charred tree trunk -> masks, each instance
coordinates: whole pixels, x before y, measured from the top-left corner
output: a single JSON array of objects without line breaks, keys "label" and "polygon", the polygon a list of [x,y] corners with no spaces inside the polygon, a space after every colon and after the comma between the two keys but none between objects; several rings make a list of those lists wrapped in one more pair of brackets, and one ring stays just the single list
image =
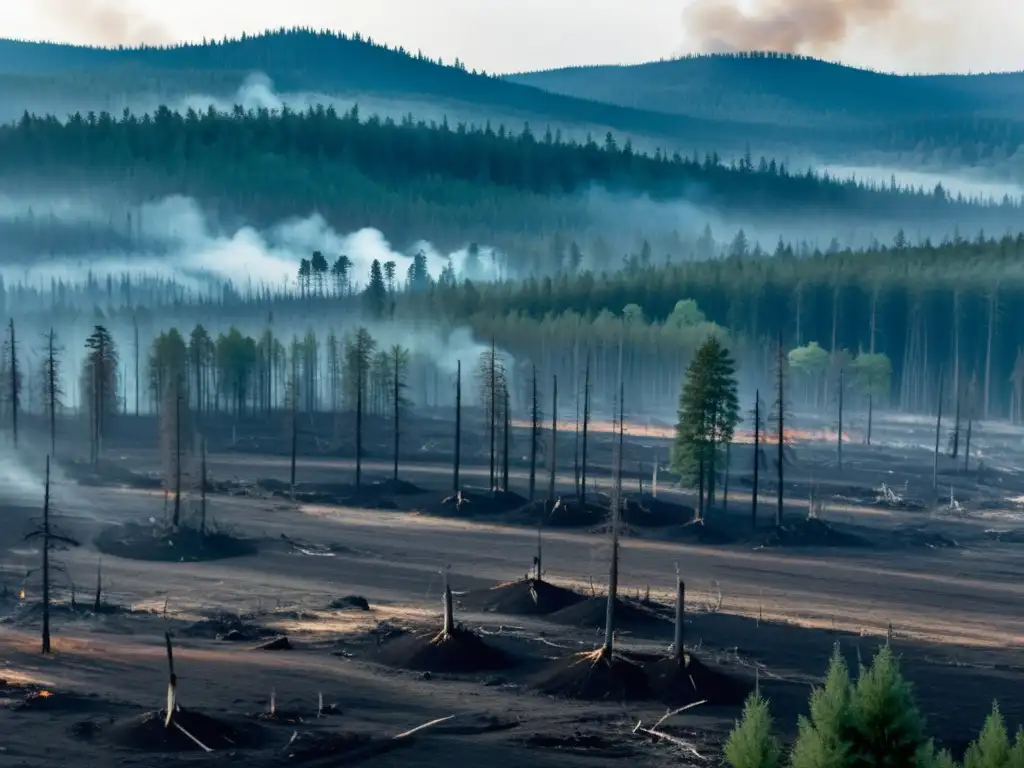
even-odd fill
[{"label": "charred tree trunk", "polygon": [[12,430],[14,448],[17,449],[18,445],[18,427],[19,393],[19,375],[16,348],[15,325],[12,317],[9,324],[10,364],[10,387]]},{"label": "charred tree trunk", "polygon": [[400,424],[400,392],[401,384],[400,355],[395,355],[393,391],[393,416],[394,420],[393,427],[393,480],[397,485],[399,468]]},{"label": "charred tree trunk", "polygon": [[615,605],[617,598],[619,563],[619,533],[621,513],[621,498],[624,431],[623,419],[624,415],[624,383],[622,371],[622,348],[620,344],[619,379],[619,396],[618,451],[616,459],[614,484],[612,496],[611,513],[611,531],[612,545],[606,613],[605,637],[602,652],[609,655],[614,651],[614,633]]},{"label": "charred tree trunk", "polygon": [[96,588],[93,607],[93,612],[96,614],[100,614],[102,609],[102,585],[101,564],[101,560],[98,559],[97,564],[97,571]]},{"label": "charred tree trunk", "polygon": [[759,390],[757,390],[755,397],[754,424],[755,424],[754,443],[754,461],[752,485],[751,514],[752,528],[757,528],[757,515],[759,484],[760,452],[760,405]]},{"label": "charred tree trunk", "polygon": [[867,446],[871,445],[872,430],[873,422],[873,396],[869,392],[868,399],[868,412],[867,435]]},{"label": "charred tree trunk", "polygon": [[297,403],[298,397],[297,386],[297,382],[294,375],[291,384],[290,425],[291,429],[290,442],[291,453],[290,462],[290,488],[292,499],[295,498],[297,466],[297,426],[298,416]]},{"label": "charred tree trunk", "polygon": [[954,428],[952,437],[951,458],[955,460],[958,458],[959,452],[961,413],[961,404],[960,389],[955,390],[956,396],[955,405]]},{"label": "charred tree trunk", "polygon": [[510,397],[507,386],[504,389],[504,402],[503,413],[504,417],[503,440],[502,488],[506,494],[509,489],[509,460],[511,420],[510,409]]},{"label": "charred tree trunk", "polygon": [[[207,514],[207,448],[205,436],[201,440],[201,502],[200,533],[205,537]],[[291,485],[294,490],[294,478]]]},{"label": "charred tree trunk", "polygon": [[557,375],[553,375],[552,404],[551,452],[550,461],[549,494],[548,495],[550,504],[554,505],[556,498],[556,479],[557,463],[556,459],[557,443]]},{"label": "charred tree trunk", "polygon": [[700,453],[698,473],[698,499],[697,520],[704,520],[705,500],[705,454],[703,443],[702,449]]},{"label": "charred tree trunk", "polygon": [[492,337],[491,349],[489,361],[489,431],[490,455],[489,475],[490,489],[493,495],[496,488],[496,420],[497,396],[496,361],[495,343]]},{"label": "charred tree trunk", "polygon": [[531,429],[530,452],[529,485],[529,499],[532,503],[534,499],[536,490],[536,479],[537,445],[539,437],[539,418],[536,365],[534,365],[532,371],[532,378],[531,387],[532,391],[531,404]]},{"label": "charred tree trunk", "polygon": [[59,390],[57,362],[56,361],[55,334],[52,327],[48,337],[47,364],[47,377],[49,422],[51,446],[51,456],[56,457],[55,445],[56,441],[56,409]]},{"label": "charred tree trunk", "polygon": [[41,637],[42,653],[48,655],[51,651],[50,618],[50,584],[49,557],[51,544],[50,533],[50,456],[46,457],[44,496],[42,542],[42,633]]},{"label": "charred tree trunk", "polygon": [[963,465],[965,474],[969,471],[970,447],[972,432],[974,405],[973,399],[968,399],[968,422],[965,442],[964,455],[964,463]]},{"label": "charred tree trunk", "polygon": [[581,505],[586,503],[587,475],[588,431],[590,412],[590,357],[588,352],[586,364],[584,382],[584,404],[581,443],[580,498]]},{"label": "charred tree trunk", "polygon": [[775,525],[780,528],[783,522],[784,504],[784,473],[785,451],[784,413],[785,409],[784,374],[783,364],[784,365],[782,341],[780,336],[779,340],[777,384],[777,396],[778,400],[777,413],[777,503]]},{"label": "charred tree trunk", "polygon": [[364,354],[360,348],[356,369],[358,377],[356,388],[356,458],[355,486],[357,495],[361,492],[362,467],[362,447],[363,407],[365,375],[363,367]]},{"label": "charred tree trunk", "polygon": [[460,488],[460,465],[461,443],[461,410],[462,398],[461,375],[461,360],[459,360],[457,366],[455,416],[455,438],[453,468],[453,489],[456,493]]},{"label": "charred tree trunk", "polygon": [[844,386],[844,373],[841,367],[839,371],[838,392],[838,419],[837,442],[837,466],[840,471],[843,467],[842,460],[843,436],[843,408]]},{"label": "charred tree trunk", "polygon": [[180,375],[176,385],[175,410],[175,479],[173,525],[176,529],[180,523],[181,501],[181,485],[182,481],[181,462],[181,402],[182,396]]},{"label": "charred tree trunk", "polygon": [[933,491],[937,492],[938,488],[938,471],[940,444],[943,397],[943,380],[944,374],[940,367],[939,376],[939,385],[937,403],[937,414],[935,438],[935,447],[933,459]]},{"label": "charred tree trunk", "polygon": [[685,628],[685,584],[678,571],[677,566],[677,594],[675,610],[675,625],[673,651],[675,661],[680,664],[684,663],[685,657],[684,650]]},{"label": "charred tree trunk", "polygon": [[725,456],[724,479],[722,495],[722,507],[723,513],[728,514],[729,491],[729,487],[731,463],[731,439],[725,443]]},{"label": "charred tree trunk", "polygon": [[140,413],[140,354],[138,324],[137,317],[133,316],[134,357],[135,390],[134,394],[135,404],[135,416],[138,417]]},{"label": "charred tree trunk", "polygon": [[998,284],[990,297],[986,349],[983,404],[983,418],[988,419],[990,415],[991,372],[992,364],[992,351],[995,325],[997,312],[998,292]]}]

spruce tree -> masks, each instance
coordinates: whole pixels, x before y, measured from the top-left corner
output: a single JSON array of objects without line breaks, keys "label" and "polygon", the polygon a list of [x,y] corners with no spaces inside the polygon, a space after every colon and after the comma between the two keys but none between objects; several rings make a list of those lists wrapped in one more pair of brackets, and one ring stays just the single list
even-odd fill
[{"label": "spruce tree", "polygon": [[780,763],[781,749],[777,739],[771,734],[772,722],[767,701],[755,693],[747,699],[741,717],[728,737],[724,752],[727,763],[734,768],[776,768]]},{"label": "spruce tree", "polygon": [[801,716],[798,721],[798,734],[793,750],[791,761],[792,768],[843,768],[850,765],[850,706],[851,686],[848,669],[837,644],[833,653],[824,686],[813,690],[810,701],[810,718]]},{"label": "spruce tree", "polygon": [[369,312],[372,317],[378,319],[383,318],[387,296],[387,291],[380,261],[376,259],[371,263],[369,282],[363,295]]},{"label": "spruce tree", "polygon": [[703,518],[705,477],[708,479],[708,499],[713,502],[714,492],[713,476],[716,453],[723,444],[730,442],[739,419],[739,407],[734,363],[728,351],[716,336],[710,336],[697,351],[687,371],[687,376],[680,396],[679,417],[671,458],[673,469],[698,487],[698,517]]}]

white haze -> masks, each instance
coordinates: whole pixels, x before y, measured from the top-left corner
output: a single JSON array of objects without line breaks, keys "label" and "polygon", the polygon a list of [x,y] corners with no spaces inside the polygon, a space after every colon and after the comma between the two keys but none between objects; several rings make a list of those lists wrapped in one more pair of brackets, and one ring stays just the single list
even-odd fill
[{"label": "white haze", "polygon": [[[195,291],[211,287],[209,282],[229,283],[240,289],[265,286],[275,288],[296,284],[299,262],[319,249],[331,265],[339,255],[347,255],[352,262],[351,279],[356,286],[366,283],[372,261],[396,262],[398,280],[403,281],[415,253],[421,249],[427,259],[428,272],[436,279],[450,262],[458,276],[464,273],[467,251],[466,247],[446,254],[424,240],[405,253],[396,249],[378,229],[367,227],[345,235],[334,230],[320,213],[285,220],[263,231],[247,225],[228,231],[211,221],[192,198],[173,196],[142,206],[135,211],[145,246],[130,255],[99,252],[54,256],[24,265],[0,264],[0,273],[5,281],[47,287],[52,277],[71,284],[84,282],[89,275],[125,274],[172,279]],[[53,215],[58,221],[107,225],[112,217],[103,205],[78,198],[42,197],[21,198],[0,194],[0,218],[25,217],[30,209],[36,215]],[[475,279],[495,279],[497,275],[493,250],[484,246],[475,272],[464,276]]]},{"label": "white haze", "polygon": [[1001,201],[1005,195],[1015,200],[1024,196],[1024,186],[1017,183],[997,181],[984,178],[979,173],[966,169],[957,174],[918,171],[878,166],[856,166],[825,164],[816,168],[819,173],[827,172],[832,176],[842,179],[853,178],[878,185],[889,185],[894,177],[898,187],[922,188],[927,192],[931,191],[939,184],[954,197],[960,194],[969,199],[979,198]]}]

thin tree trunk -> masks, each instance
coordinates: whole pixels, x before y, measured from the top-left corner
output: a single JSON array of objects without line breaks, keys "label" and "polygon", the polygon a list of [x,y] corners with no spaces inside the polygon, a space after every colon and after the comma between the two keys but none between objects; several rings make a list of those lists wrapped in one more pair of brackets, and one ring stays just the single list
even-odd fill
[{"label": "thin tree trunk", "polygon": [[510,439],[511,422],[510,411],[510,398],[507,386],[504,389],[504,414],[503,447],[502,484],[503,491],[507,493],[509,489],[509,461]]},{"label": "thin tree trunk", "polygon": [[837,466],[840,471],[843,467],[842,460],[843,436],[843,406],[844,384],[844,373],[842,368],[840,368],[838,386],[838,422],[837,445]]},{"label": "thin tree trunk", "polygon": [[777,426],[777,493],[776,526],[781,527],[783,521],[784,501],[784,452],[785,442],[784,421],[785,399],[784,387],[783,354],[782,341],[780,336],[779,342],[777,384],[778,403]]},{"label": "thin tree trunk", "polygon": [[698,480],[698,501],[697,520],[704,520],[705,498],[705,456],[702,444],[699,461]]},{"label": "thin tree trunk", "polygon": [[532,391],[531,406],[531,435],[530,458],[529,481],[529,500],[532,502],[535,496],[536,486],[537,443],[539,438],[537,377],[536,364],[532,369],[532,378],[531,387]]},{"label": "thin tree trunk", "polygon": [[55,445],[56,441],[56,404],[58,384],[57,377],[55,342],[55,334],[51,327],[48,343],[48,359],[47,363],[48,371],[49,408],[51,451],[51,456],[56,457]]},{"label": "thin tree trunk", "polygon": [[176,386],[175,411],[175,488],[173,522],[174,529],[178,527],[180,521],[181,501],[181,482],[182,478],[181,467],[181,383],[179,376]]},{"label": "thin tree trunk", "polygon": [[356,414],[356,465],[355,484],[357,496],[361,490],[362,464],[361,458],[362,450],[363,393],[365,376],[363,368],[365,355],[361,341],[356,353],[360,356],[355,367],[358,378],[356,387],[357,391]]},{"label": "thin tree trunk", "polygon": [[990,413],[991,374],[992,364],[992,353],[998,296],[998,285],[990,296],[989,307],[989,312],[986,347],[985,377],[984,384],[983,409],[983,415],[985,419],[989,419]]},{"label": "thin tree trunk", "polygon": [[495,347],[494,341],[492,337],[491,349],[489,361],[489,432],[490,454],[489,475],[490,489],[492,493],[496,490],[496,421],[497,393]]},{"label": "thin tree trunk", "polygon": [[759,390],[756,389],[754,419],[755,424],[754,445],[754,461],[752,487],[751,509],[752,517],[752,528],[756,529],[757,525],[757,515],[759,484],[760,448],[760,405]]},{"label": "thin tree trunk", "polygon": [[553,505],[556,499],[556,479],[557,463],[556,459],[557,441],[557,375],[553,375],[552,404],[551,452],[550,460],[549,495],[549,502]]},{"label": "thin tree trunk", "polygon": [[673,650],[674,658],[677,663],[682,664],[685,658],[684,651],[685,623],[685,584],[683,580],[680,576],[677,568],[677,594],[675,616],[675,625]]},{"label": "thin tree trunk", "polygon": [[140,353],[138,327],[137,318],[133,317],[134,354],[135,382],[135,416],[138,417],[140,412],[140,396],[139,392],[140,382]]},{"label": "thin tree trunk", "polygon": [[42,553],[42,653],[48,655],[51,651],[50,620],[50,575],[49,571],[50,533],[49,515],[50,509],[50,457],[47,455],[46,462],[44,494]]},{"label": "thin tree trunk", "polygon": [[18,421],[19,399],[19,388],[15,330],[14,322],[12,317],[9,324],[10,332],[10,368],[11,380],[10,385],[11,405],[12,431],[14,448],[17,449],[18,445]]},{"label": "thin tree trunk", "polygon": [[871,445],[872,430],[873,422],[873,397],[870,393],[868,396],[868,413],[867,436],[867,446]]},{"label": "thin tree trunk", "polygon": [[457,364],[456,395],[456,408],[454,459],[453,462],[453,489],[456,493],[460,488],[460,465],[461,443],[461,359]]},{"label": "thin tree trunk", "polygon": [[961,404],[960,389],[953,390],[956,394],[953,438],[953,442],[951,454],[951,459],[957,459],[959,454],[960,431],[961,415]]},{"label": "thin tree trunk", "polygon": [[296,379],[293,372],[291,387],[291,401],[290,416],[291,436],[290,489],[293,501],[295,496],[296,483],[297,455],[297,422],[298,418],[297,401],[298,396]]},{"label": "thin tree trunk", "polygon": [[582,432],[581,459],[581,468],[580,472],[581,478],[580,503],[584,505],[586,500],[587,478],[587,461],[588,439],[588,431],[590,412],[590,356],[588,351],[586,364],[584,384],[584,406]]},{"label": "thin tree trunk", "polygon": [[96,588],[93,608],[94,614],[100,614],[102,607],[102,585],[101,560],[98,558],[97,565],[97,573]]},{"label": "thin tree trunk", "polygon": [[968,421],[964,453],[964,472],[967,473],[969,471],[970,447],[972,431],[974,406],[973,399],[968,399]]},{"label": "thin tree trunk", "polygon": [[[207,513],[207,446],[205,437],[201,437],[201,507],[200,530],[201,535],[205,536]],[[294,489],[294,480],[292,486]]]},{"label": "thin tree trunk", "polygon": [[942,410],[943,388],[943,373],[940,366],[939,377],[937,407],[937,415],[935,437],[935,447],[933,459],[933,491],[938,491],[938,469],[940,445]]},{"label": "thin tree trunk", "polygon": [[619,531],[621,511],[621,497],[624,430],[623,420],[624,416],[624,381],[622,373],[622,347],[620,343],[619,372],[619,434],[611,512],[612,516],[611,525],[612,549],[609,576],[609,583],[606,607],[606,622],[603,652],[609,655],[613,652],[615,605],[617,597],[619,562]]},{"label": "thin tree trunk", "polygon": [[393,469],[393,479],[396,484],[398,480],[399,460],[400,430],[399,426],[400,408],[400,356],[396,354],[394,368],[393,398],[394,420],[393,430],[394,446]]},{"label": "thin tree trunk", "polygon": [[731,440],[726,442],[725,449],[725,459],[724,480],[722,496],[722,509],[724,514],[728,514],[729,488],[731,461]]}]

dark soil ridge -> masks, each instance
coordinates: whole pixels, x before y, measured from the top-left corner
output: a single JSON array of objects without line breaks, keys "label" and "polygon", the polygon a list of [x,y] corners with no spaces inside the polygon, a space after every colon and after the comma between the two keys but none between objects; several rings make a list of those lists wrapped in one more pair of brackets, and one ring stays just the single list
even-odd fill
[{"label": "dark soil ridge", "polygon": [[175,530],[157,526],[148,526],[135,523],[127,523],[104,528],[94,539],[95,546],[101,553],[133,560],[164,562],[197,562],[248,556],[258,552],[255,541],[237,537],[223,530],[211,529],[202,534],[197,528],[182,525]]},{"label": "dark soil ridge", "polygon": [[106,738],[118,746],[137,751],[157,753],[176,752],[200,752],[201,748],[173,724],[176,722],[190,734],[215,752],[260,747],[264,740],[264,733],[258,726],[233,724],[196,711],[179,708],[174,714],[168,727],[164,726],[165,711],[153,711],[115,723],[105,731]]},{"label": "dark soil ridge", "polygon": [[384,644],[377,652],[375,660],[387,666],[422,672],[460,674],[500,670],[511,667],[515,660],[505,652],[489,645],[476,634],[462,626],[458,626],[446,635],[442,632],[410,634],[398,637]]},{"label": "dark soil ridge", "polygon": [[[673,628],[672,622],[652,608],[635,601],[617,598],[614,612],[616,630],[639,633],[656,632],[670,632]],[[604,628],[606,622],[607,596],[594,596],[546,616],[546,620],[560,624],[590,629]]]},{"label": "dark soil ridge", "polygon": [[683,706],[704,700],[708,706],[741,706],[753,688],[745,681],[736,679],[721,671],[708,666],[691,654],[684,654],[682,661],[667,657],[645,666],[653,696],[670,706]]},{"label": "dark soil ridge", "polygon": [[536,686],[543,693],[556,697],[592,701],[638,701],[652,698],[652,691],[642,664],[624,654],[593,651],[556,659],[537,677]]},{"label": "dark soil ridge", "polygon": [[546,581],[532,578],[499,584],[489,589],[471,591],[459,596],[458,603],[466,610],[514,616],[545,615],[557,612],[586,600],[586,596],[572,590],[554,585]]}]

